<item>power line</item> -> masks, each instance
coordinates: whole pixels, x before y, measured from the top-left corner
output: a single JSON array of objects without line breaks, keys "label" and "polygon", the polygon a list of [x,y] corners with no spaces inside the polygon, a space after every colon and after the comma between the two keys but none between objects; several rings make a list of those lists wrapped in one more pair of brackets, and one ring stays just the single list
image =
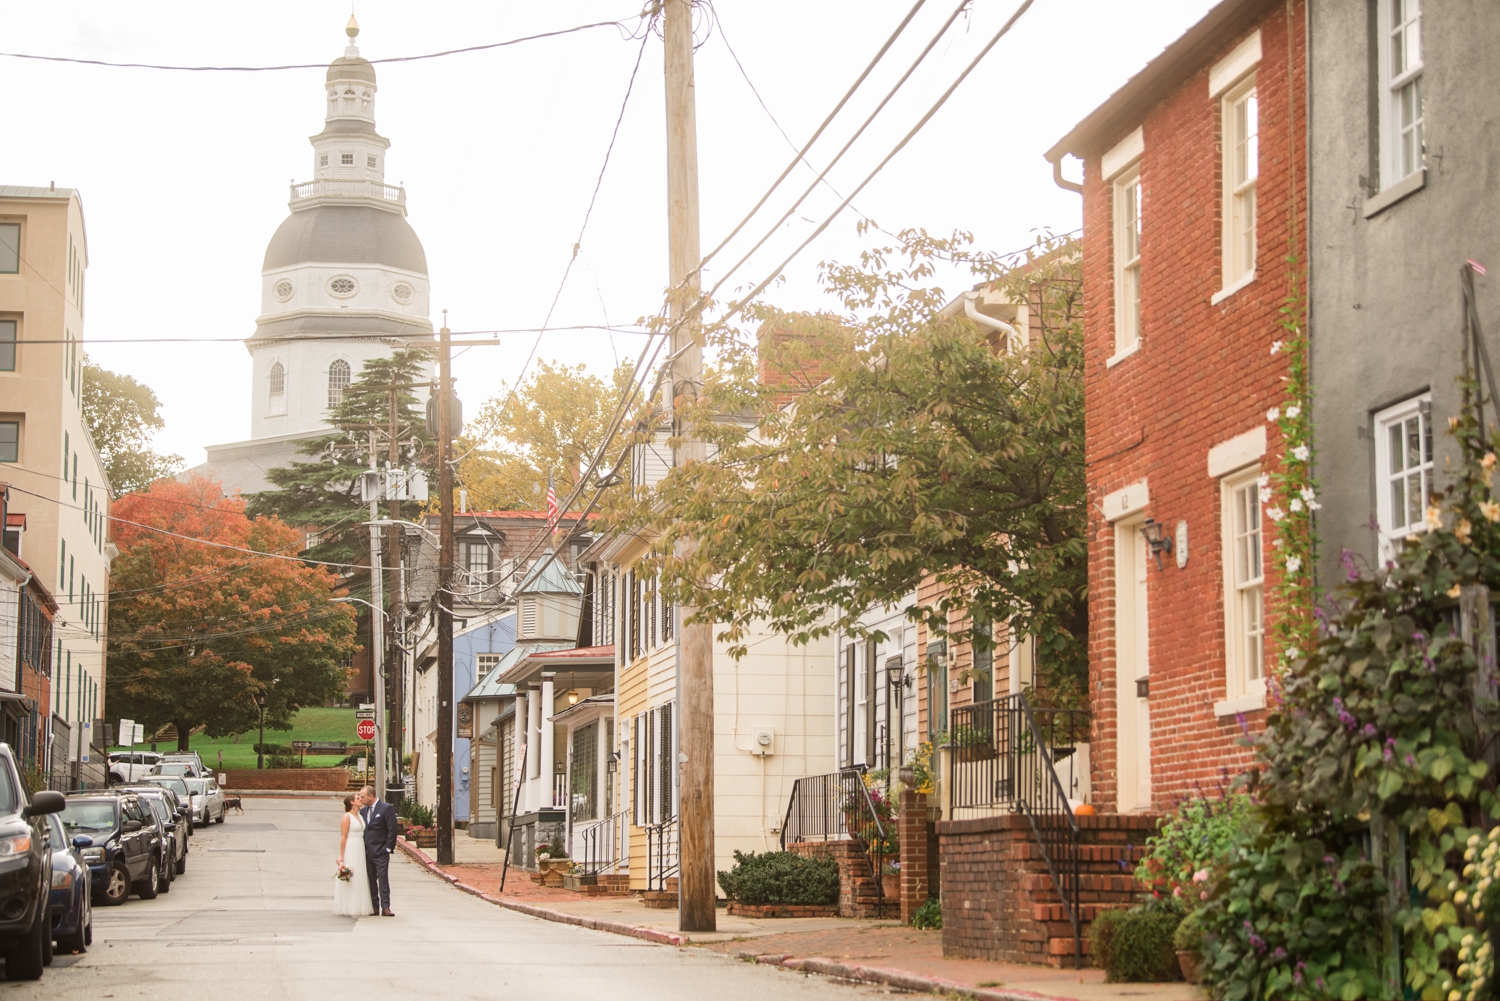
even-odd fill
[{"label": "power line", "polygon": [[[329,63],[291,64],[267,66],[189,66],[107,61],[35,54],[0,52],[0,57],[114,68],[193,72],[272,72],[308,69],[326,70]],[[621,30],[624,39],[634,38],[635,30],[625,31],[627,21],[602,21],[520,37],[499,42],[459,48],[418,55],[379,58],[366,61],[375,64],[399,63],[428,60],[506,47],[528,42],[563,36],[604,27],[614,27]]]},{"label": "power line", "polygon": [[[164,343],[168,344],[223,343],[242,344],[254,338],[234,337],[219,338],[207,337],[184,337],[180,338],[159,338],[55,339],[20,339],[12,343],[19,347],[29,345],[76,344],[84,345]],[[472,337],[520,334],[536,334],[575,331],[603,331],[611,333],[646,335],[651,332],[630,325],[624,326],[600,324],[576,324],[561,326],[492,329],[456,332],[453,336],[468,336]],[[408,343],[411,339],[373,333],[330,333],[320,335],[321,340],[401,340]],[[454,341],[454,345],[466,347],[500,346],[499,342],[492,340],[466,342]]]}]

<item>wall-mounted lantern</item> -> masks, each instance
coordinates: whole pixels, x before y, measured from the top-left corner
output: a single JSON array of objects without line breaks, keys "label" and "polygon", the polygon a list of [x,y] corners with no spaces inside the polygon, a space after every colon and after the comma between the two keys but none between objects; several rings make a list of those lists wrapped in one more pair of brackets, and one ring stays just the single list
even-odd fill
[{"label": "wall-mounted lantern", "polygon": [[1172,554],[1174,545],[1173,538],[1166,533],[1165,526],[1151,518],[1147,518],[1141,526],[1140,531],[1148,543],[1150,554],[1154,559],[1158,570],[1163,569],[1162,562],[1162,553]]}]

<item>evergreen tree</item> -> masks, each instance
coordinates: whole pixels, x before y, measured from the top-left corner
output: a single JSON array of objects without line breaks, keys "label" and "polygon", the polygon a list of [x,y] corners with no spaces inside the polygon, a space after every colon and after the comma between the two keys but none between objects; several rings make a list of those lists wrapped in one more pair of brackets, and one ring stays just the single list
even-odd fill
[{"label": "evergreen tree", "polygon": [[[368,552],[368,534],[362,523],[368,520],[368,505],[360,500],[360,476],[368,467],[371,430],[378,431],[377,463],[383,470],[388,452],[388,427],[391,418],[389,386],[398,386],[396,427],[400,468],[425,470],[432,488],[436,487],[436,444],[427,434],[424,409],[415,392],[426,383],[422,365],[432,356],[427,349],[400,349],[390,356],[367,361],[328,419],[337,430],[306,440],[298,450],[310,459],[267,471],[267,478],[277,487],[251,496],[247,512],[253,517],[277,516],[286,523],[318,532],[318,539],[305,553],[315,559],[356,563]],[[415,520],[423,509],[420,502],[403,502],[400,517]]]}]

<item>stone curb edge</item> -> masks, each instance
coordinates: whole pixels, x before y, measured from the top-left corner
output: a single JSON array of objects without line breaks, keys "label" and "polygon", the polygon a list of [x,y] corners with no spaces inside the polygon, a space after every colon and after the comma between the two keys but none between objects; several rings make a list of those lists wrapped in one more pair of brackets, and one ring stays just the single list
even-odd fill
[{"label": "stone curb edge", "polygon": [[[746,950],[729,954],[734,958],[796,971],[867,983],[879,984],[922,993],[954,993],[982,1001],[1069,1001],[1054,996],[1024,991],[977,989],[955,981],[884,968],[841,963],[821,957],[796,958],[788,954],[757,954]],[[458,889],[492,904],[537,918],[669,945],[683,946],[692,944],[689,936],[616,922],[584,917],[490,895],[441,870],[429,856],[403,839],[398,839],[397,847],[429,872]]]}]

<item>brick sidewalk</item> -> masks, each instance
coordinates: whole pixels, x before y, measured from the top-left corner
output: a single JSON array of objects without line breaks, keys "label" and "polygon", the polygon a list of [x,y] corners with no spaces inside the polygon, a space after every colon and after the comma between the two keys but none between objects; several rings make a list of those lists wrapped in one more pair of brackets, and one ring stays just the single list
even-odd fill
[{"label": "brick sidewalk", "polygon": [[637,897],[591,897],[534,884],[523,870],[510,870],[503,895],[499,890],[501,864],[467,862],[439,868],[427,854],[401,841],[400,846],[413,860],[464,890],[499,905],[539,917],[670,944],[691,946],[749,961],[772,964],[792,972],[815,973],[918,991],[970,993],[981,1001],[1107,1001],[1126,998],[1148,1001],[1175,1001],[1207,997],[1200,989],[1183,984],[1104,984],[1102,970],[1061,970],[1048,967],[943,957],[940,932],[915,930],[890,922],[835,918],[747,919],[720,912],[716,935],[677,932],[677,911],[646,909]]}]

